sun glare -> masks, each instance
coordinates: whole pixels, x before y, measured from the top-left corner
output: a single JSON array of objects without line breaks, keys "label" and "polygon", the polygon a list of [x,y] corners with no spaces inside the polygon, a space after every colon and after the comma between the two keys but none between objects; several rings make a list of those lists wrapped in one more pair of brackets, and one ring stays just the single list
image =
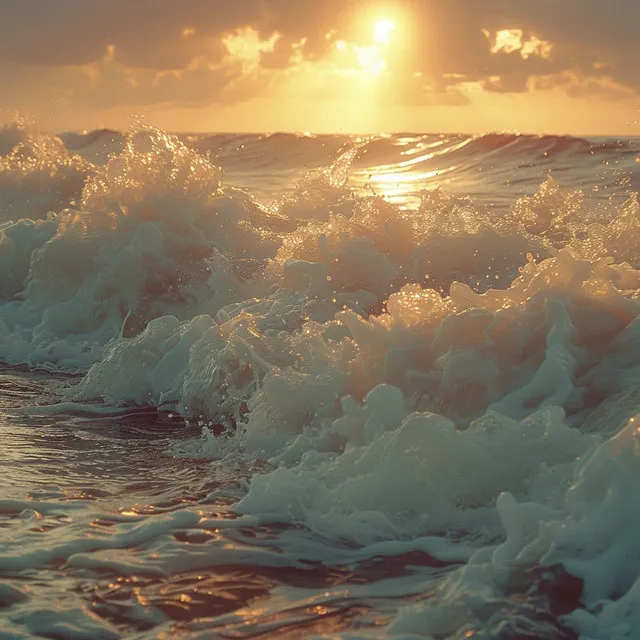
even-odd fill
[{"label": "sun glare", "polygon": [[388,45],[390,41],[392,32],[395,30],[395,26],[393,22],[387,19],[376,21],[374,28],[374,39],[377,44],[382,45]]},{"label": "sun glare", "polygon": [[[391,19],[380,19],[361,21],[360,26],[365,26],[365,31],[360,31],[359,35],[354,38],[355,41],[335,40],[333,45],[337,56],[336,60],[342,72],[351,75],[360,75],[364,77],[380,76],[389,72],[389,58],[394,56],[390,46],[392,42],[392,33],[396,31],[396,24]],[[328,32],[325,37],[329,40],[333,40],[337,32]],[[368,44],[363,43],[368,40]]]}]

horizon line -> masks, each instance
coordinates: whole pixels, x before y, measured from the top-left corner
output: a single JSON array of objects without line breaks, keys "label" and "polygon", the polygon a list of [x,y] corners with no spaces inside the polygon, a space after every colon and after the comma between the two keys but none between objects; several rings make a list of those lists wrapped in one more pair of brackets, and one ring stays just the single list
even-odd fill
[{"label": "horizon line", "polygon": [[[278,130],[215,130],[197,129],[193,130],[185,129],[179,130],[148,125],[152,128],[163,130],[173,135],[291,135],[303,137],[322,136],[369,137],[389,137],[405,135],[436,136],[469,136],[506,135],[542,137],[599,138],[640,138],[640,133],[601,133],[579,134],[549,131],[539,132],[508,130],[485,130],[480,132],[464,131],[437,131],[403,130],[370,132],[324,131]],[[91,129],[66,129],[55,132],[54,135],[75,134],[86,135],[100,131],[107,131],[124,135],[129,127],[121,129],[108,126],[98,126]],[[8,124],[4,123],[0,128]]]}]

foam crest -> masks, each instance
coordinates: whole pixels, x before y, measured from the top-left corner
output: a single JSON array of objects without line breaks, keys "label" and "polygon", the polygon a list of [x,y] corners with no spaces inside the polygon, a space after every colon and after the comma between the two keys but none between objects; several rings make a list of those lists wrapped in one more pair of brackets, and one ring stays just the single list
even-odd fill
[{"label": "foam crest", "polygon": [[77,208],[65,210],[58,215],[56,233],[28,256],[30,276],[20,300],[2,307],[4,353],[7,361],[52,365],[61,369],[83,370],[99,358],[105,344],[122,334],[137,335],[151,319],[170,314],[189,319],[202,311],[214,312],[232,301],[250,297],[250,290],[241,283],[276,249],[266,233],[254,227],[256,219],[265,217],[246,196],[224,196],[220,190],[219,169],[171,136],[148,129],[132,133],[124,153],[97,170],[85,186]]},{"label": "foam crest", "polygon": [[[563,616],[563,623],[582,637],[603,638],[633,638],[637,628],[638,617],[635,603],[638,587],[637,537],[638,533],[638,419],[633,417],[620,433],[597,447],[587,446],[577,462],[568,465],[569,471],[551,478],[552,466],[545,470],[546,479],[537,486],[553,487],[554,496],[531,490],[528,500],[517,500],[512,493],[501,494],[496,506],[505,530],[505,541],[499,545],[478,551],[468,566],[454,573],[438,589],[429,603],[406,608],[399,615],[391,630],[406,632],[420,625],[428,633],[452,633],[469,628],[482,629],[513,614],[514,603],[508,597],[527,573],[540,574],[540,583],[534,586],[531,592],[548,590],[546,596],[576,598],[568,613]],[[576,597],[553,588],[553,583],[561,580],[564,576],[572,576]],[[491,619],[487,602],[500,603],[501,613]],[[566,602],[551,605],[566,607]]]},{"label": "foam crest", "polygon": [[25,121],[18,121],[0,129],[0,220],[45,219],[49,212],[56,212],[71,205],[83,187],[84,183],[94,170],[93,165],[79,156],[69,152],[60,138],[39,133],[34,126],[29,126]]},{"label": "foam crest", "polygon": [[346,437],[343,453],[331,456],[326,450],[327,436],[318,440],[326,446],[304,451],[298,464],[292,467],[281,467],[267,475],[254,477],[248,494],[237,506],[241,513],[258,514],[268,521],[287,521],[308,526],[317,532],[361,544],[370,544],[380,539],[393,539],[448,532],[453,539],[462,532],[470,531],[489,540],[500,532],[494,503],[501,491],[510,489],[521,496],[527,496],[527,487],[534,482],[540,469],[568,463],[585,449],[586,438],[564,425],[561,411],[542,411],[519,423],[491,413],[472,423],[466,431],[457,430],[453,422],[437,414],[415,413],[404,419],[405,403],[400,390],[382,386],[371,390],[362,407],[343,399],[344,414],[329,430],[336,443]]},{"label": "foam crest", "polygon": [[[610,260],[580,261],[565,251],[540,263],[529,262],[509,289],[475,294],[466,284],[453,284],[449,298],[413,283],[387,298],[385,312],[367,316],[381,296],[369,291],[345,292],[341,282],[334,282],[323,263],[288,261],[284,264],[284,289],[268,297],[221,307],[213,323],[218,334],[210,348],[193,347],[189,362],[202,361],[196,368],[201,372],[222,353],[236,353],[224,366],[210,365],[220,375],[229,375],[229,368],[247,370],[251,385],[243,390],[230,419],[236,424],[255,424],[265,405],[283,424],[308,425],[307,412],[288,407],[285,396],[293,397],[302,379],[332,381],[328,386],[337,399],[347,394],[361,400],[373,388],[381,383],[397,386],[409,400],[408,409],[430,409],[444,414],[463,427],[490,408],[520,420],[540,406],[562,406],[573,413],[592,409],[594,386],[584,374],[607,352],[609,360],[616,357],[616,340],[638,314],[638,303],[623,292],[637,285],[638,273],[627,266],[612,265]],[[191,385],[187,403],[183,392],[173,394],[175,409],[193,415],[193,406],[228,406],[220,400],[197,399]],[[100,369],[108,379],[111,354],[139,350],[137,341],[125,341],[111,349],[109,357],[94,368],[84,384],[88,385]],[[147,346],[164,358],[175,349],[162,339],[161,344]],[[264,386],[277,383],[280,387],[290,387],[290,392],[279,391],[271,397]],[[190,321],[171,330],[175,342],[189,327]],[[219,388],[208,373],[203,389]],[[150,402],[132,391],[129,399],[144,404]],[[237,412],[243,401],[256,408],[242,413]],[[91,383],[95,397],[111,395],[99,393],[100,385]],[[222,413],[214,409],[207,418],[218,421]],[[335,407],[335,400],[322,397],[328,408]],[[179,370],[189,381],[192,372]],[[86,386],[81,397],[92,397]],[[165,392],[174,387],[167,381]],[[346,372],[336,376],[336,368]],[[628,382],[621,382],[620,392]]]}]

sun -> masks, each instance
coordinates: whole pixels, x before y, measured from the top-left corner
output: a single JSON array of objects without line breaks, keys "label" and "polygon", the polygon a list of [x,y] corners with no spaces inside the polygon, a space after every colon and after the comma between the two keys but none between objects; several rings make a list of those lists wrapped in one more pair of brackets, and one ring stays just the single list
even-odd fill
[{"label": "sun", "polygon": [[387,19],[383,19],[376,22],[374,26],[374,39],[377,44],[382,45],[387,45],[389,44],[392,32],[395,30],[395,25],[392,21]]}]

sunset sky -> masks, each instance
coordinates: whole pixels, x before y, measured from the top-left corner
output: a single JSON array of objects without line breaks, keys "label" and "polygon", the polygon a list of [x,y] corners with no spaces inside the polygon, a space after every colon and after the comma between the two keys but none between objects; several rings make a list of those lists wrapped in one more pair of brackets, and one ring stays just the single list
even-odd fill
[{"label": "sunset sky", "polygon": [[42,128],[53,130],[123,127],[133,118],[176,131],[311,131],[316,132],[435,131],[475,132],[497,130],[548,133],[640,135],[640,0],[204,0],[0,0],[0,121],[12,120],[16,111],[35,119]]}]

